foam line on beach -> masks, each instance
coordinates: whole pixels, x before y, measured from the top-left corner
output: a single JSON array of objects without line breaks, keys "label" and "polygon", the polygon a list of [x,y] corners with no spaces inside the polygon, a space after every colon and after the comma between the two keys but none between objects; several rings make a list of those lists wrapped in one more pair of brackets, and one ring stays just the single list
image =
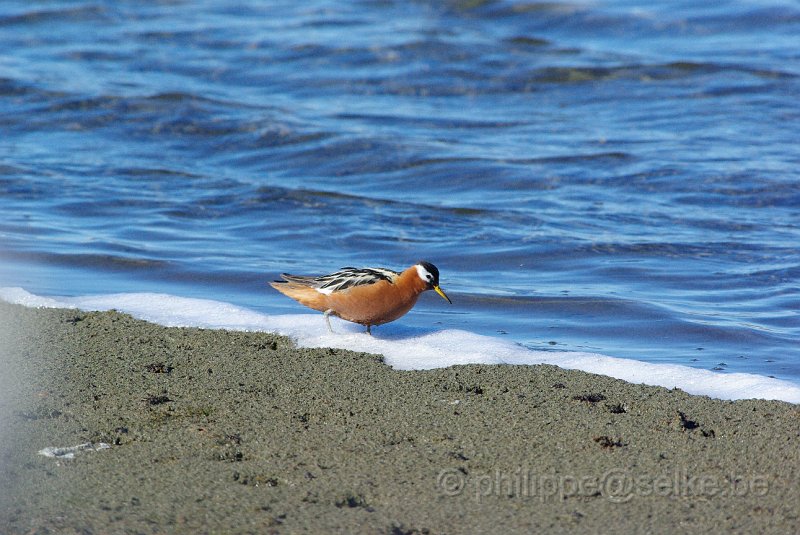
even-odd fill
[{"label": "foam line on beach", "polygon": [[167,326],[274,332],[291,337],[301,347],[330,347],[381,354],[387,364],[396,369],[407,370],[431,369],[461,364],[500,364],[523,365],[546,364],[610,376],[631,382],[681,389],[689,393],[724,399],[774,399],[800,404],[800,386],[790,382],[750,373],[720,373],[676,364],[652,363],[591,353],[536,351],[506,340],[456,329],[436,330],[411,329],[398,322],[375,329],[375,336],[367,335],[360,326],[341,321],[333,321],[336,333],[329,333],[320,314],[267,315],[224,302],[153,293],[132,293],[71,297],[45,297],[32,294],[21,288],[0,288],[0,298],[8,302],[33,307],[68,308],[101,311],[114,309],[144,320]]}]

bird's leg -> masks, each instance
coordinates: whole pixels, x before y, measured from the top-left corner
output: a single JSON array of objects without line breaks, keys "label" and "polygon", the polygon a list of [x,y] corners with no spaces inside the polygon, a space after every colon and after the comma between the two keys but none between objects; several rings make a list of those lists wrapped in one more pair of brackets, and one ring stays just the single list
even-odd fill
[{"label": "bird's leg", "polygon": [[367,331],[366,331],[371,337],[371,325],[368,324],[367,327]]},{"label": "bird's leg", "polygon": [[332,333],[334,332],[331,326],[329,317],[332,312],[333,314],[334,310],[333,309],[329,309],[324,312],[324,315],[325,319],[328,329],[329,332]]}]

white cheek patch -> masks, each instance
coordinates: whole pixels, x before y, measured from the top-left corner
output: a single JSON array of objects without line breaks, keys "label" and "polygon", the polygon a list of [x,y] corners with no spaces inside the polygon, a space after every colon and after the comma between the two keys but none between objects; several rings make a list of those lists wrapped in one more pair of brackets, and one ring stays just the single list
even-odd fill
[{"label": "white cheek patch", "polygon": [[415,265],[419,277],[425,282],[429,282],[429,278],[432,278],[432,275],[421,265]]}]

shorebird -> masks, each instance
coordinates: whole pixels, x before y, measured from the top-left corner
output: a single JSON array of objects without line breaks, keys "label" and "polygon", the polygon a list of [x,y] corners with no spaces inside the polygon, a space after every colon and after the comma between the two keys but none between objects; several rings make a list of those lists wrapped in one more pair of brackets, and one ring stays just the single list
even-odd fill
[{"label": "shorebird", "polygon": [[367,333],[371,334],[371,327],[394,321],[407,313],[415,304],[420,294],[428,290],[433,290],[449,303],[453,304],[439,285],[439,270],[430,262],[422,261],[401,272],[383,268],[363,268],[345,267],[331,274],[316,277],[281,274],[283,280],[270,283],[272,287],[309,308],[323,312],[328,328],[332,333],[329,316],[335,316],[367,327]]}]

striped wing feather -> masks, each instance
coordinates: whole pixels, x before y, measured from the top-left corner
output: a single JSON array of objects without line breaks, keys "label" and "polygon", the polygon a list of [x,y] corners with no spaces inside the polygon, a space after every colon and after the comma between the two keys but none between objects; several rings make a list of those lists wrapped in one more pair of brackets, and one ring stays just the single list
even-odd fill
[{"label": "striped wing feather", "polygon": [[345,267],[333,273],[326,275],[317,277],[305,276],[299,276],[288,274],[280,275],[288,282],[316,289],[328,293],[334,292],[357,286],[373,284],[382,280],[394,283],[397,278],[400,274],[392,270],[381,268],[363,268]]}]

